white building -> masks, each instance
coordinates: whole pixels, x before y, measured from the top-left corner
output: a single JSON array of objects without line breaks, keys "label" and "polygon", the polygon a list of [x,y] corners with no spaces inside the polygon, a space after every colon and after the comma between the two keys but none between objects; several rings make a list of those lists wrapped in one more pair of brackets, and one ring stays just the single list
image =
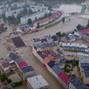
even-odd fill
[{"label": "white building", "polygon": [[28,88],[31,89],[46,89],[48,86],[48,82],[42,77],[44,76],[38,75],[35,76],[27,78]]},{"label": "white building", "polygon": [[63,48],[64,46],[68,47],[66,46],[70,47],[74,47],[83,48],[87,49],[89,47],[87,45],[83,44],[71,43],[62,43]]},{"label": "white building", "polygon": [[38,19],[44,17],[46,13],[49,13],[48,9],[47,11],[42,12],[38,12],[33,14],[29,16],[25,16],[20,19],[21,23],[22,24],[26,24],[29,18],[30,19],[33,21],[37,18]]},{"label": "white building", "polygon": [[81,5],[71,4],[64,4],[60,6],[52,9],[56,10],[54,11],[60,11],[64,12],[64,14],[68,16],[69,14],[74,13],[81,13],[82,7]]},{"label": "white building", "polygon": [[48,7],[46,5],[45,7],[43,3],[42,5],[30,5],[31,10],[34,12],[41,11],[48,10]]}]

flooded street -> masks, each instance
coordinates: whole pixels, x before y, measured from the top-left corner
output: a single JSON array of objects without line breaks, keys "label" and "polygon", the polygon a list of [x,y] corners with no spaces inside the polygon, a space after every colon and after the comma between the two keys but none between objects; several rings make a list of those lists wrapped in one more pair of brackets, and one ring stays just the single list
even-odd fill
[{"label": "flooded street", "polygon": [[47,89],[64,89],[61,85],[52,75],[52,74],[49,73],[43,64],[39,63],[41,62],[39,61],[38,60],[34,55],[33,57],[32,51],[30,47],[26,47],[28,48],[23,48],[18,50],[21,54],[23,57],[23,59],[24,57],[26,61],[27,60],[32,67],[38,72],[36,73],[43,75],[43,76],[47,81],[49,85],[49,88]]},{"label": "flooded street", "polygon": [[[50,34],[52,35],[56,33],[57,32],[61,31],[62,32],[66,32],[73,31],[75,28],[79,23],[82,24],[86,24],[87,22],[87,20],[79,18],[73,17],[71,17],[71,21],[69,22],[63,23],[65,24],[61,23],[60,23],[54,26],[38,32],[36,33],[31,34],[27,34],[22,36],[21,37],[27,46],[28,47],[17,49],[17,50],[22,56],[25,60],[27,60],[32,67],[37,71],[37,73],[42,75],[47,80],[49,84],[49,88],[47,89],[64,89],[58,81],[49,73],[43,64],[41,64],[35,56],[33,56],[31,48],[32,44],[32,39],[36,37],[40,37]],[[11,28],[8,28],[8,31],[2,34],[0,34],[0,57],[6,57],[8,53],[8,52],[5,47],[4,44],[5,41],[8,35],[12,30]]]},{"label": "flooded street", "polygon": [[[36,37],[36,38],[39,37],[41,38],[42,37],[46,35],[50,35],[48,34],[52,35],[58,32],[66,32],[64,33],[69,32],[70,32],[74,30],[78,24],[81,24],[86,25],[88,21],[89,20],[84,19],[74,16],[70,17],[71,19],[71,21],[68,21],[63,24],[62,22],[61,22],[54,26],[43,30],[32,34],[27,34],[23,36],[22,37],[26,44],[28,45],[32,45],[32,39]],[[69,19],[69,18],[68,17],[68,19]]]}]

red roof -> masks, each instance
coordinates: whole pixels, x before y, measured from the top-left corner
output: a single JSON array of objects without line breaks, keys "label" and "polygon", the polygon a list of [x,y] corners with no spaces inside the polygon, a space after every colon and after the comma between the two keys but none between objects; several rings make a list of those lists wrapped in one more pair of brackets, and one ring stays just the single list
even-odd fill
[{"label": "red roof", "polygon": [[21,61],[19,64],[19,66],[22,70],[23,68],[28,66],[28,63],[26,61]]},{"label": "red roof", "polygon": [[89,33],[89,28],[85,29],[80,31],[80,32],[85,33]]},{"label": "red roof", "polygon": [[39,23],[37,22],[42,23],[43,23],[50,20],[54,20],[58,17],[62,15],[62,13],[58,11],[52,14],[52,15],[40,20],[34,21],[34,23]]},{"label": "red roof", "polygon": [[60,72],[58,75],[61,80],[63,80],[63,81],[67,86],[69,84],[69,80],[70,80],[69,76],[64,73],[65,72]]}]

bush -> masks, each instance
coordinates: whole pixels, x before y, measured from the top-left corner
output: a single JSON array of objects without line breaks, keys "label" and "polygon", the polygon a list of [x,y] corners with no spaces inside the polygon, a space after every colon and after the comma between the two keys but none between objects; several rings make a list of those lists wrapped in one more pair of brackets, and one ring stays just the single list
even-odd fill
[{"label": "bush", "polygon": [[1,75],[0,73],[0,80],[3,82],[9,79],[7,77],[3,72]]},{"label": "bush", "polygon": [[63,32],[59,32],[55,34],[60,37],[64,37],[66,34]]},{"label": "bush", "polygon": [[67,74],[68,73],[73,69],[68,65],[66,64],[65,63],[64,70]]},{"label": "bush", "polygon": [[16,81],[18,82],[13,82],[12,85],[12,87],[18,87],[22,85],[22,81]]}]

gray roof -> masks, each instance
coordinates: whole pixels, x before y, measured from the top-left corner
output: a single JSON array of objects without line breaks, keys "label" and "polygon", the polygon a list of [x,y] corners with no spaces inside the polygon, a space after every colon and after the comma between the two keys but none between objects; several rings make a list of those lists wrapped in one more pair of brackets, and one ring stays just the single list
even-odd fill
[{"label": "gray roof", "polygon": [[59,74],[62,70],[58,65],[55,65],[51,68],[56,72],[54,73]]},{"label": "gray roof", "polygon": [[73,76],[72,76],[70,81],[76,88],[77,89],[86,89],[86,85],[81,82],[77,77]]}]

